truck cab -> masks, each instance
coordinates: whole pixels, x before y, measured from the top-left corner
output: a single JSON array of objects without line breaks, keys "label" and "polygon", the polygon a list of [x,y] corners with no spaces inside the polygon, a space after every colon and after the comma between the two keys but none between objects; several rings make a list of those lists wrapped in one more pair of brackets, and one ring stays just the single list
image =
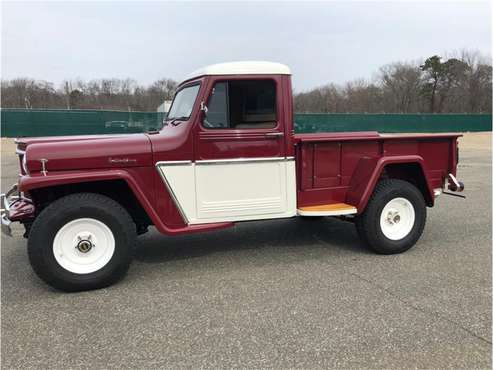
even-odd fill
[{"label": "truck cab", "polygon": [[19,181],[2,199],[2,230],[9,235],[11,222],[20,222],[25,226],[30,262],[38,276],[54,287],[68,291],[93,289],[110,285],[123,277],[129,266],[138,235],[147,231],[149,225],[168,235],[214,230],[232,226],[237,222],[296,217],[307,218],[333,216],[354,223],[363,242],[378,253],[388,254],[404,252],[415,244],[423,231],[426,219],[426,208],[434,206],[436,197],[445,191],[460,192],[465,187],[456,178],[459,134],[421,135],[381,135],[376,132],[321,133],[296,133],[294,129],[291,72],[286,65],[268,62],[234,62],[209,66],[193,72],[179,85],[167,117],[160,130],[140,134],[35,138],[21,138],[17,140],[20,169]]},{"label": "truck cab", "polygon": [[[295,163],[290,72],[286,66],[273,63],[233,63],[208,67],[191,74],[180,86],[160,135],[150,135],[156,167],[169,192],[174,194],[174,200],[185,223],[191,225],[208,223],[242,221],[296,216],[296,167]],[[172,157],[166,140],[162,140],[163,136],[167,138],[176,136],[183,140],[174,148]]]}]

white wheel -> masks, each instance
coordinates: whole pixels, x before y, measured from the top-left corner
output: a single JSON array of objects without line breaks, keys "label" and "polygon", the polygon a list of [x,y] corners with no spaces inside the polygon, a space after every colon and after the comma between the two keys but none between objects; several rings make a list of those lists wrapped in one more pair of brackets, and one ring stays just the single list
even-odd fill
[{"label": "white wheel", "polygon": [[411,202],[405,198],[399,197],[391,200],[386,204],[381,213],[380,218],[380,225],[382,233],[389,239],[394,241],[404,239],[411,231],[415,223],[415,211]]},{"label": "white wheel", "polygon": [[88,274],[99,270],[106,266],[111,259],[115,251],[115,238],[110,228],[100,221],[90,218],[79,218],[67,223],[57,232],[53,241],[53,253],[56,260],[60,266],[69,271],[76,274]]}]

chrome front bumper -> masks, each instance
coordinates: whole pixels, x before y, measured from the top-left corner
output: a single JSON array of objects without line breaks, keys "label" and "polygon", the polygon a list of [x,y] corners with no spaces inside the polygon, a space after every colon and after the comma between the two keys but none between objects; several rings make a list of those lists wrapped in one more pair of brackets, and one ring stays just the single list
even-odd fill
[{"label": "chrome front bumper", "polygon": [[13,203],[20,199],[20,197],[17,184],[14,184],[10,190],[6,193],[0,194],[0,200],[1,208],[0,212],[1,222],[1,232],[8,236],[12,236],[11,224],[12,222],[10,219],[10,208]]}]

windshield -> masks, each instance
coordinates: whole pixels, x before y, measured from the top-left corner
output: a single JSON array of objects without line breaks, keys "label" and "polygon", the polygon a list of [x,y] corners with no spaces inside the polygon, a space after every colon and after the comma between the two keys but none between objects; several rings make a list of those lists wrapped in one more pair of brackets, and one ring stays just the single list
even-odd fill
[{"label": "windshield", "polygon": [[169,112],[167,118],[169,120],[177,118],[183,119],[187,119],[190,117],[196,97],[198,93],[200,86],[199,84],[186,87],[177,92],[176,94]]}]

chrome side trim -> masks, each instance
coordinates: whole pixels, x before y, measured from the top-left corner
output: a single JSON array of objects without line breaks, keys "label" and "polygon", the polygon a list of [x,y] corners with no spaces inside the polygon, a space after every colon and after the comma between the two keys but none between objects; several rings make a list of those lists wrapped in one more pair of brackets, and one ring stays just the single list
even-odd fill
[{"label": "chrome side trim", "polygon": [[192,164],[192,161],[190,160],[177,160],[175,161],[159,161],[155,163],[156,167],[160,165],[177,165]]},{"label": "chrome side trim", "polygon": [[[163,171],[160,170],[159,166],[162,165],[169,165],[186,164],[190,164],[193,162],[189,161],[171,161],[172,163],[164,161],[161,161],[156,163],[156,168],[161,177],[175,204],[180,214],[184,220],[187,225],[190,224],[190,223],[187,217],[176,196],[172,188],[163,172]],[[181,163],[176,163],[176,162],[180,162]]]},{"label": "chrome side trim", "polygon": [[294,160],[294,157],[259,157],[257,158],[239,158],[225,159],[203,160],[197,160],[196,163],[199,164],[217,164],[238,163],[246,163],[251,162],[249,163],[260,162],[280,162],[285,161]]}]

